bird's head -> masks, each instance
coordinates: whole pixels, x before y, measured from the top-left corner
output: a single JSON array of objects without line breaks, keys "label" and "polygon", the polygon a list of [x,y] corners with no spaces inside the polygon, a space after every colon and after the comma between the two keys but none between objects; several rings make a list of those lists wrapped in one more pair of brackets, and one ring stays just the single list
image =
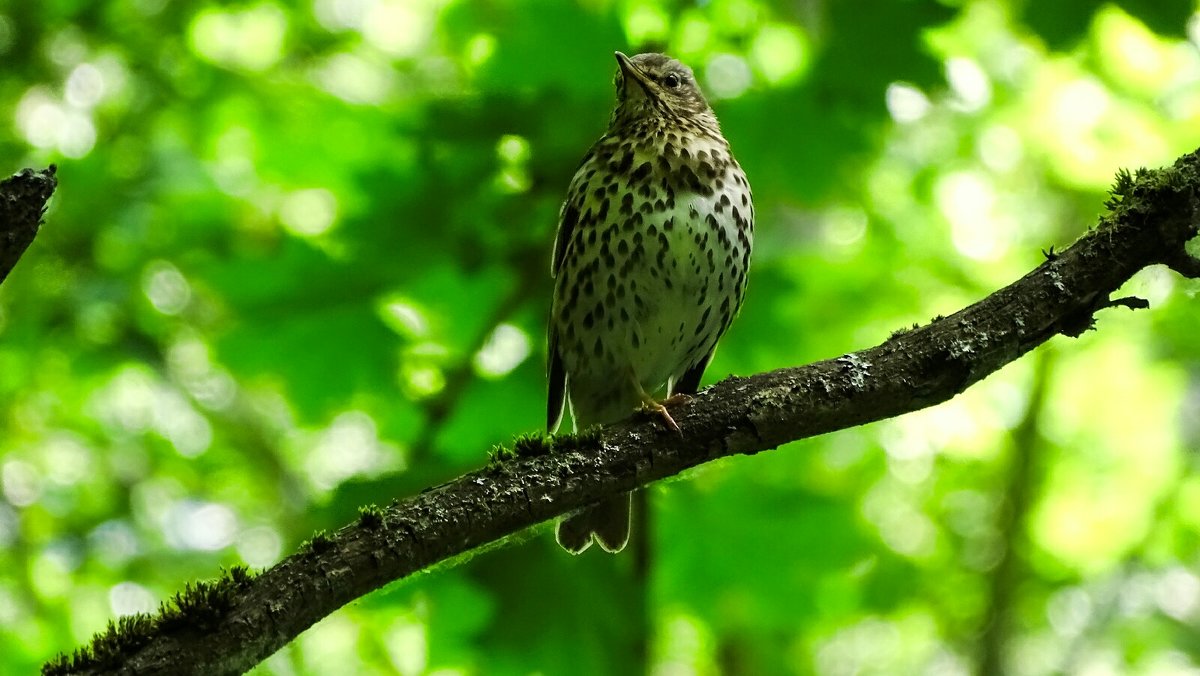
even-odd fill
[{"label": "bird's head", "polygon": [[652,118],[674,119],[689,118],[716,122],[710,108],[700,89],[690,68],[676,60],[662,54],[647,53],[629,57],[619,51],[614,54],[619,65],[614,81],[617,97],[617,103],[610,126],[617,127]]}]

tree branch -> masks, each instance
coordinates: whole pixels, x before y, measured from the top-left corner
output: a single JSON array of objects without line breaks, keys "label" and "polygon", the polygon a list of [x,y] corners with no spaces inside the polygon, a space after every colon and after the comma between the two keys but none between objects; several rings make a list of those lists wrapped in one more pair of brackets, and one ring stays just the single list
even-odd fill
[{"label": "tree branch", "polygon": [[[365,508],[360,519],[330,536],[319,535],[298,552],[254,578],[239,568],[216,583],[190,586],[158,617],[124,618],[87,648],[47,664],[46,673],[97,673],[113,669],[128,673],[234,673],[247,670],[337,608],[390,582],[484,546],[559,515],[721,457],[757,453],[788,442],[895,416],[946,401],[1055,335],[1077,336],[1092,326],[1094,312],[1113,304],[1109,296],[1137,271],[1152,264],[1166,264],[1187,277],[1200,276],[1200,263],[1184,250],[1200,223],[1200,154],[1191,153],[1166,169],[1120,173],[1100,225],[1017,281],[973,305],[928,325],[897,333],[877,347],[797,368],[787,368],[746,378],[731,377],[671,410],[685,434],[674,434],[653,420],[637,418],[577,437],[523,438],[485,468],[382,509]],[[1132,308],[1139,303],[1125,298],[1117,303]]]},{"label": "tree branch", "polygon": [[39,171],[26,169],[0,182],[0,284],[4,281],[37,234],[46,208],[46,202],[57,187],[56,166],[51,164],[47,169]]}]

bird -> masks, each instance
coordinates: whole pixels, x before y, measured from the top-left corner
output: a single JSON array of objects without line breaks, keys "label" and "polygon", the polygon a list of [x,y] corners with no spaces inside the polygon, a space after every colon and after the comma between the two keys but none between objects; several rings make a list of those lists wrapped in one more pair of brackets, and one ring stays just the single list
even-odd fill
[{"label": "bird", "polygon": [[[616,102],[606,131],[585,155],[571,181],[560,211],[551,264],[554,286],[547,332],[547,431],[556,432],[569,406],[575,431],[624,420],[640,410],[654,414],[670,429],[683,433],[664,405],[694,393],[718,343],[741,307],[745,293],[753,240],[754,210],[750,186],[689,66],[658,52],[629,56],[617,51]],[[563,516],[555,527],[558,545],[578,555],[594,542],[613,554],[625,548],[630,534],[631,492]]]}]

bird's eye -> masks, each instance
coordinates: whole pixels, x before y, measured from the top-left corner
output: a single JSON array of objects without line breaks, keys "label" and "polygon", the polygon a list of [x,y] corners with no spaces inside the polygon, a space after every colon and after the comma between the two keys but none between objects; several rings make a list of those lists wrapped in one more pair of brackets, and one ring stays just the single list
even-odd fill
[{"label": "bird's eye", "polygon": [[671,74],[667,74],[663,80],[664,85],[669,88],[677,88],[680,84],[680,80],[679,76],[674,73],[669,73]]}]

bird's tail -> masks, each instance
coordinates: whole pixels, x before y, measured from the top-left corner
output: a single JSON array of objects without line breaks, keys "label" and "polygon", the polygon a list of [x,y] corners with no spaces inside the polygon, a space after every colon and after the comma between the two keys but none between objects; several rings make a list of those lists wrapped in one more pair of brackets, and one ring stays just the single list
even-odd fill
[{"label": "bird's tail", "polygon": [[[603,550],[616,554],[625,548],[630,538],[632,493],[623,493],[561,517],[556,527],[556,540],[561,547],[572,554],[582,554],[595,541]],[[576,431],[589,429],[594,426],[610,424],[629,416],[637,407],[639,399],[633,390],[619,390],[615,396],[585,396],[591,394],[605,395],[604,383],[593,383],[582,388],[582,400],[573,389],[570,398],[573,426]],[[606,383],[611,388],[613,383]]]},{"label": "bird's tail", "polygon": [[624,549],[628,542],[630,533],[630,525],[631,493],[625,493],[564,517],[558,523],[556,529],[556,539],[559,545],[572,554],[580,554],[592,544],[593,538],[606,552],[617,553]]}]

